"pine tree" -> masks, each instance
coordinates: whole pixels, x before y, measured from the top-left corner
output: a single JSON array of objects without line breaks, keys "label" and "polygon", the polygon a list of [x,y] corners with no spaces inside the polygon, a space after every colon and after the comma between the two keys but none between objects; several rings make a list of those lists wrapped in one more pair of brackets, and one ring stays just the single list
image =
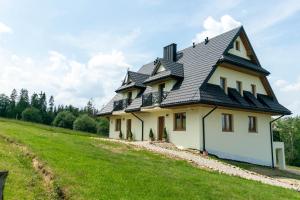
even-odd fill
[{"label": "pine tree", "polygon": [[50,96],[49,103],[49,111],[52,112],[54,111],[54,97],[52,96]]},{"label": "pine tree", "polygon": [[21,89],[20,93],[19,100],[16,106],[16,114],[17,114],[16,118],[20,119],[21,118],[21,114],[24,110],[30,106],[29,99],[28,90],[24,89]]},{"label": "pine tree", "polygon": [[16,118],[16,105],[17,97],[17,93],[16,89],[13,89],[11,94],[10,97],[10,103],[8,111],[8,115],[7,116],[11,118]]}]

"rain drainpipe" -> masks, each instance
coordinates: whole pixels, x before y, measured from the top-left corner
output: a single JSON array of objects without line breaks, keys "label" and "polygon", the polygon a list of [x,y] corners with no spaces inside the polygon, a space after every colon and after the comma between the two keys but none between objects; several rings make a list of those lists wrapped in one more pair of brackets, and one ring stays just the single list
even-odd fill
[{"label": "rain drainpipe", "polygon": [[206,145],[205,140],[205,118],[209,116],[216,108],[217,110],[217,106],[216,106],[206,114],[202,119],[202,127],[203,141],[202,140],[203,144],[203,153],[206,152],[206,148],[205,143]]},{"label": "rain drainpipe", "polygon": [[130,113],[139,120],[141,121],[142,125],[142,136],[141,141],[145,140],[144,139],[144,121],[139,117],[133,113]]},{"label": "rain drainpipe", "polygon": [[284,116],[285,115],[281,115],[281,116],[269,122],[271,123],[269,123],[270,129],[270,136],[271,148],[271,152],[272,164],[272,168],[274,168],[274,162],[273,147],[273,136],[272,123],[278,120]]}]

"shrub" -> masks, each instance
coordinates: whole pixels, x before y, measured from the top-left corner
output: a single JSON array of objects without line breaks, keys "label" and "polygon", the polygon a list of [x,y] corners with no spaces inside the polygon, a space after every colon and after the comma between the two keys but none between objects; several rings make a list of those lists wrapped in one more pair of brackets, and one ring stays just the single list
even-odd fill
[{"label": "shrub", "polygon": [[108,120],[105,118],[101,117],[97,119],[98,123],[98,128],[97,132],[102,135],[108,136],[109,134],[109,120]]},{"label": "shrub", "polygon": [[27,121],[40,123],[42,122],[42,118],[41,114],[39,110],[33,107],[29,107],[31,108],[27,108],[22,112],[21,116],[22,114],[22,120]]},{"label": "shrub", "polygon": [[120,129],[119,135],[119,139],[122,139],[123,137],[122,131]]},{"label": "shrub", "polygon": [[151,141],[154,141],[154,136],[152,128],[151,128],[149,133],[149,137]]},{"label": "shrub", "polygon": [[168,136],[166,128],[164,128],[163,135],[163,139],[166,141],[168,141]]},{"label": "shrub", "polygon": [[88,114],[85,114],[79,117],[74,121],[73,128],[75,130],[84,131],[92,133],[97,133],[97,124],[95,120],[87,115]]},{"label": "shrub", "polygon": [[128,131],[127,139],[131,141],[132,139],[133,141],[133,135],[131,130]]},{"label": "shrub", "polygon": [[75,117],[71,112],[67,111],[61,111],[63,112],[59,112],[55,118],[53,122],[53,125],[59,127],[72,129],[73,128],[73,124],[76,118]]}]

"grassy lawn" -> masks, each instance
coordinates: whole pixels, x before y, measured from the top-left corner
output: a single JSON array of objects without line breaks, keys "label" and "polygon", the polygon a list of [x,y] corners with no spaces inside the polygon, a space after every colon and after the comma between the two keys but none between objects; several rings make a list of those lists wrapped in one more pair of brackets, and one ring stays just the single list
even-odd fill
[{"label": "grassy lawn", "polygon": [[[202,170],[194,167],[186,161],[169,159],[163,156],[142,150],[138,150],[126,145],[103,141],[90,137],[91,135],[72,131],[27,123],[0,119],[0,135],[7,137],[27,146],[33,152],[53,171],[57,184],[64,189],[70,199],[195,199],[300,199],[299,193],[289,190],[239,178]],[[46,199],[50,196],[44,188],[41,178],[33,171],[30,160],[22,157],[17,149],[0,138],[0,170],[5,169],[10,170],[9,178],[5,190],[6,199]]]}]

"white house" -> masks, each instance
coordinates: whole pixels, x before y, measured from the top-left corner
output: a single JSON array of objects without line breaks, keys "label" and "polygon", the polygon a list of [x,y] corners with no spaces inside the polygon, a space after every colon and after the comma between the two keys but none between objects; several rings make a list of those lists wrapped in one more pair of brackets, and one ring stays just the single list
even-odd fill
[{"label": "white house", "polygon": [[270,73],[261,66],[257,57],[242,26],[212,38],[206,38],[203,42],[179,51],[175,43],[164,47],[163,57],[155,59],[154,61],[143,66],[136,72],[128,71],[122,84],[116,91],[115,97],[100,111],[99,115],[109,117],[110,123],[109,137],[118,138],[121,130],[125,139],[130,131],[135,140],[149,140],[149,133],[152,128],[156,140],[161,140],[165,128],[169,137],[169,141],[179,147],[196,149],[222,158],[235,160],[273,167],[285,168],[283,143],[273,142],[271,124],[274,121],[272,117],[292,114],[289,110],[279,104],[267,78]]}]

